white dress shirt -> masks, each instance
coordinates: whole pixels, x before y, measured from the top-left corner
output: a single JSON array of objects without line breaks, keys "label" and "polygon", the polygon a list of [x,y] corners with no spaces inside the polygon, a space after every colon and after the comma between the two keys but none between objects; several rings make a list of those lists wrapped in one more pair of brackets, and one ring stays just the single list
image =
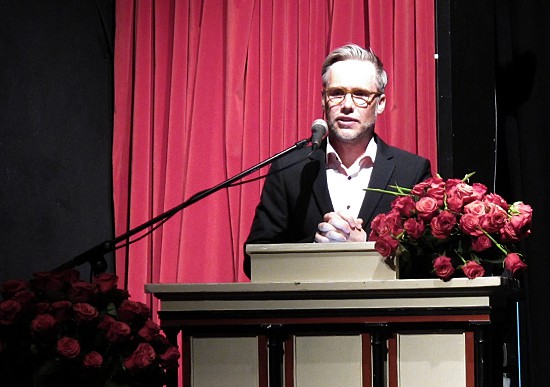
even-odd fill
[{"label": "white dress shirt", "polygon": [[333,207],[335,211],[345,210],[357,219],[365,194],[365,190],[369,184],[372,171],[372,167],[376,156],[377,146],[373,138],[371,139],[365,152],[348,168],[343,165],[340,158],[328,140],[327,147],[327,179],[328,187]]}]

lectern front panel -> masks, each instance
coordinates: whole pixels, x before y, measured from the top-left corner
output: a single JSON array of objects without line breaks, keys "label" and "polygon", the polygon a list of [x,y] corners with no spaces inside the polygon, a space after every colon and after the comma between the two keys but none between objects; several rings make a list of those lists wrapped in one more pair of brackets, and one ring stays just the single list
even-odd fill
[{"label": "lectern front panel", "polygon": [[353,335],[339,336],[294,336],[294,347],[295,363],[294,367],[295,377],[295,387],[332,387],[337,386],[362,387],[362,340],[360,335]]},{"label": "lectern front panel", "polygon": [[259,387],[258,337],[218,337],[214,338],[200,337],[191,337],[191,387]]},{"label": "lectern front panel", "polygon": [[435,386],[458,387],[466,386],[466,352],[465,333],[423,334],[412,334],[402,333],[397,335],[398,347],[398,370],[399,386],[416,387]]}]

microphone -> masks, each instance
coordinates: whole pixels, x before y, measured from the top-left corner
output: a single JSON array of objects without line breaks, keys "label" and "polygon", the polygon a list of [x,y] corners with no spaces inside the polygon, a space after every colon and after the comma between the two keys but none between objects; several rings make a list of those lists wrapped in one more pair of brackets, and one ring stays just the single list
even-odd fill
[{"label": "microphone", "polygon": [[328,126],[324,119],[318,119],[313,122],[311,129],[312,133],[311,139],[312,147],[313,151],[317,150],[320,147],[321,143],[328,133]]}]

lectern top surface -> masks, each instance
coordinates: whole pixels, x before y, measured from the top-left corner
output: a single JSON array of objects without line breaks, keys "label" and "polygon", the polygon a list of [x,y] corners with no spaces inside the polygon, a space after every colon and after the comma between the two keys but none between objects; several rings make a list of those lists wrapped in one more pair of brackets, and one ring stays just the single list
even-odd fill
[{"label": "lectern top surface", "polygon": [[339,292],[381,290],[397,290],[395,291],[442,289],[454,290],[469,289],[511,287],[518,287],[517,283],[504,278],[496,277],[482,277],[471,280],[466,278],[457,278],[446,282],[439,279],[409,279],[387,280],[378,280],[359,282],[306,282],[284,283],[212,283],[190,284],[145,284],[145,292],[160,294],[214,292],[212,293],[238,292],[285,292],[308,291],[328,291]]}]

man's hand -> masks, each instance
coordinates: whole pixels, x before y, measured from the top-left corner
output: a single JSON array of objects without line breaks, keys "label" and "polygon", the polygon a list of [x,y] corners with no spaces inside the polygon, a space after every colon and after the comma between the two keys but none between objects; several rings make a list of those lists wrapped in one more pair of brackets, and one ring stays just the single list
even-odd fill
[{"label": "man's hand", "polygon": [[331,212],[324,215],[323,220],[318,226],[318,230],[315,235],[315,242],[319,243],[338,242],[362,242],[366,241],[366,232],[362,229],[363,220],[355,218],[345,211],[339,211],[337,212]]}]

